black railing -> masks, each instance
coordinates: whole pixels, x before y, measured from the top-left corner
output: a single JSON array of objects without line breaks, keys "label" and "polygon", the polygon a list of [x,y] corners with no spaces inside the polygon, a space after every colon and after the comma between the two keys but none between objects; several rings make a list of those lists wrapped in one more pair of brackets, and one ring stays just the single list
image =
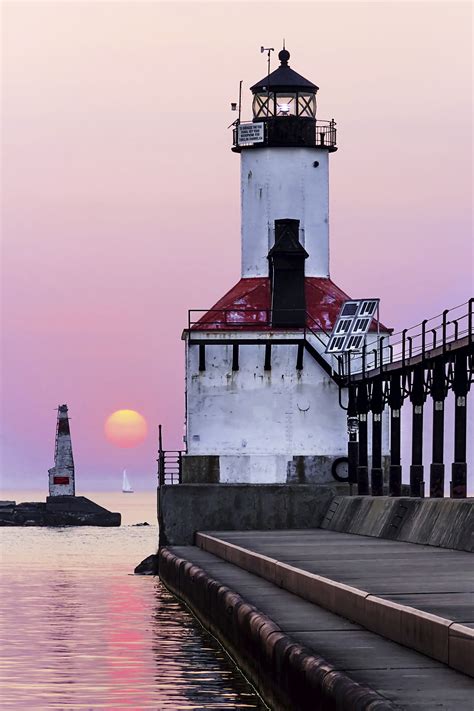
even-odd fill
[{"label": "black railing", "polygon": [[433,356],[437,354],[439,349],[443,355],[455,343],[465,342],[469,345],[474,344],[474,297],[470,300],[453,308],[444,310],[442,313],[387,337],[381,335],[375,344],[369,345],[364,345],[361,353],[352,352],[345,357],[339,357],[339,374],[350,381],[354,376],[358,379],[394,369],[397,365],[402,369]]},{"label": "black railing", "polygon": [[233,146],[238,152],[242,148],[255,147],[268,145],[273,146],[301,146],[326,148],[330,151],[335,151],[337,139],[336,124],[334,120],[306,120],[292,116],[284,117],[280,116],[262,120],[263,128],[263,140],[253,143],[239,142],[239,124],[237,123],[233,131]]},{"label": "black railing", "polygon": [[168,485],[181,484],[182,478],[182,451],[174,451],[166,450],[161,452],[158,461],[158,472],[159,486]]},{"label": "black railing", "polygon": [[[194,309],[188,311],[188,329],[193,329],[197,330],[224,326],[229,328],[242,326],[259,328],[271,326],[271,309],[261,308],[248,308],[234,309]],[[209,314],[210,318],[205,318]]]},{"label": "black railing", "polygon": [[[188,329],[201,330],[212,329],[216,327],[236,328],[241,327],[258,329],[264,327],[279,330],[280,326],[276,327],[272,326],[274,310],[270,308],[255,308],[210,309],[194,310],[188,310]],[[301,325],[285,326],[286,331],[290,328],[296,330],[304,329],[313,332],[318,330],[329,336],[320,322],[303,309],[278,309],[278,315],[287,314],[293,317],[301,316]]]},{"label": "black railing", "polygon": [[159,443],[157,463],[158,463],[158,482],[159,486],[168,485],[181,484],[182,478],[182,458],[183,452],[179,450],[163,450],[162,443],[162,426],[159,424]]}]

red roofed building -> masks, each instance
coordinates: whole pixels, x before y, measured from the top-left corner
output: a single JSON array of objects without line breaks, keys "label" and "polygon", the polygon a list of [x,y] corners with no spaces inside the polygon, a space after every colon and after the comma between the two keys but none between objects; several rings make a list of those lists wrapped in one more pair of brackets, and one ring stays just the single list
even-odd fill
[{"label": "red roofed building", "polygon": [[[329,277],[329,154],[337,150],[335,121],[316,120],[316,94],[319,88],[289,68],[289,52],[285,48],[279,53],[280,67],[252,87],[253,122],[235,122],[233,151],[241,156],[241,204],[242,278],[209,311],[190,311],[189,327],[183,334],[186,346],[186,451],[183,461],[183,480],[189,482],[254,483],[333,482],[333,463],[347,453],[346,413],[341,407],[337,381],[338,359],[326,353],[327,339],[348,296]],[[378,331],[389,334],[383,324],[372,324],[367,343],[375,342]]]},{"label": "red roofed building", "polygon": [[[195,330],[223,330],[246,329],[254,327],[271,329],[271,283],[269,277],[250,277],[240,279],[212,308],[204,312],[191,311],[192,320],[191,327]],[[306,325],[314,330],[331,332],[344,302],[351,298],[328,278],[314,277],[305,277],[306,313]],[[374,321],[370,329],[376,330],[378,324]],[[380,330],[388,332],[386,327],[380,324]]]}]

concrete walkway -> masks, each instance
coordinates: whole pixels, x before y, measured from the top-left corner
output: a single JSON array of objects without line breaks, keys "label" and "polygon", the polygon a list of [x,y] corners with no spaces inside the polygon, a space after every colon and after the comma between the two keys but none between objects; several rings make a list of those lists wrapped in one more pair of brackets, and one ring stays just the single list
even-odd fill
[{"label": "concrete walkway", "polygon": [[[359,683],[367,685],[403,709],[447,709],[453,711],[471,711],[474,707],[474,680],[430,658],[371,632],[264,579],[194,546],[169,547],[175,555],[193,562],[214,578],[230,588],[269,617],[297,642],[304,645]],[[386,584],[382,594],[414,595],[423,591],[423,571],[415,572],[418,551],[412,551],[413,565],[409,564],[412,583],[407,587],[395,586],[396,571],[391,575],[389,561],[404,561],[409,554],[396,549],[389,543],[387,550],[378,548],[378,567],[373,549],[364,547],[365,538],[316,530],[266,533],[215,533],[219,537],[292,563],[317,569],[319,574],[328,575],[330,568],[332,577],[362,585],[362,576],[366,589],[370,584],[380,594],[386,576],[393,577],[393,584]],[[460,586],[452,584],[455,594],[466,594],[469,584],[463,570],[460,576]],[[447,595],[446,585],[439,584],[430,594]],[[471,615],[459,603],[453,607],[463,618]],[[442,570],[437,577],[433,566],[432,571],[434,579],[445,578]],[[368,538],[369,545],[388,543]],[[432,604],[426,598],[423,604]],[[430,549],[435,555],[438,549]]]},{"label": "concrete walkway", "polygon": [[365,590],[371,594],[422,610],[474,628],[474,556],[467,552],[335,532],[321,529],[312,530],[260,532],[208,532],[223,540],[315,574]]}]

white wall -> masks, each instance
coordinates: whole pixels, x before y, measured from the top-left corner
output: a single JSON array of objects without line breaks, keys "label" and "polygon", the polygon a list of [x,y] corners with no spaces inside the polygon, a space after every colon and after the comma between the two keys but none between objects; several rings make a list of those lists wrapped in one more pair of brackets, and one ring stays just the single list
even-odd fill
[{"label": "white wall", "polygon": [[[240,345],[239,350],[239,371],[232,371],[232,345],[206,345],[206,371],[199,372],[199,345],[186,345],[186,431],[187,451],[188,455],[220,455],[220,482],[282,483],[286,481],[288,463],[296,456],[334,457],[347,456],[346,411],[340,407],[338,387],[306,350],[304,354],[304,368],[300,371],[296,370],[297,344],[272,344],[272,371],[264,371],[265,340],[271,341],[274,336],[269,333],[252,332],[252,336],[262,338],[262,344]],[[203,333],[191,335],[204,343],[215,342],[231,337],[236,342],[249,337],[249,333],[223,333],[219,334]],[[383,414],[383,454],[388,453],[388,410]],[[313,346],[321,353],[325,348],[313,336]],[[369,456],[371,445],[371,424],[369,430]],[[347,392],[342,400],[347,406]],[[289,339],[297,334],[287,333]]]},{"label": "white wall", "polygon": [[[274,220],[288,218],[300,220],[300,240],[310,257],[305,261],[305,272],[307,276],[329,277],[329,216],[328,151],[323,149],[305,148],[274,148],[243,149],[241,153],[241,215],[242,277],[268,276],[268,253],[274,242]],[[314,168],[315,160],[320,164]]]},{"label": "white wall", "polygon": [[302,371],[296,371],[297,345],[272,345],[272,371],[264,371],[265,345],[240,345],[239,354],[239,371],[232,371],[232,345],[215,345],[206,347],[206,371],[198,371],[199,346],[190,346],[187,350],[187,445],[189,454],[285,455],[290,458],[297,455],[344,455],[346,451],[346,417],[338,402],[338,388],[308,353],[304,353],[304,367]]}]

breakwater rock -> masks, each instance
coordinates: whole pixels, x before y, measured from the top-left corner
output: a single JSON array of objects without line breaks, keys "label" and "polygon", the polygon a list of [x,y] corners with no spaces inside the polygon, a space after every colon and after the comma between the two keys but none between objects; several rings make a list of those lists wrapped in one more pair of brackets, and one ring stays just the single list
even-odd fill
[{"label": "breakwater rock", "polygon": [[55,496],[46,498],[46,502],[26,502],[17,504],[13,501],[0,502],[0,526],[50,526],[54,527],[69,526],[100,526],[104,527],[121,526],[121,514],[109,511],[84,496]]},{"label": "breakwater rock", "polygon": [[152,554],[139,563],[134,570],[134,574],[141,575],[158,575],[158,554]]}]

